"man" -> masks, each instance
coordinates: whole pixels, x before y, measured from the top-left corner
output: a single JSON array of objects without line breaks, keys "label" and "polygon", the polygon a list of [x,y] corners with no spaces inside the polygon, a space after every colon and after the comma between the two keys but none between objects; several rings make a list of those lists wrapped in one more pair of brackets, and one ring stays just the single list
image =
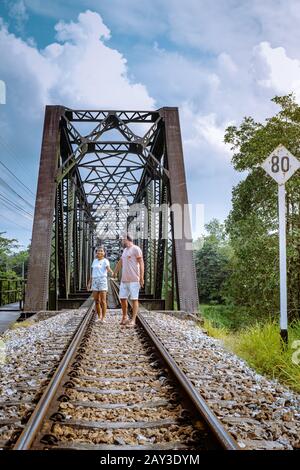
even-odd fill
[{"label": "man", "polygon": [[[121,325],[125,325],[129,327],[133,327],[135,326],[139,305],[138,298],[139,300],[139,293],[140,287],[143,287],[144,283],[144,263],[141,249],[136,245],[134,245],[132,237],[128,234],[122,239],[122,245],[124,249],[123,253],[114,270],[114,276],[116,276],[122,267],[122,272],[119,296],[121,301],[122,315]],[[130,297],[132,301],[132,319],[128,320],[127,316],[128,304],[128,297]]]}]

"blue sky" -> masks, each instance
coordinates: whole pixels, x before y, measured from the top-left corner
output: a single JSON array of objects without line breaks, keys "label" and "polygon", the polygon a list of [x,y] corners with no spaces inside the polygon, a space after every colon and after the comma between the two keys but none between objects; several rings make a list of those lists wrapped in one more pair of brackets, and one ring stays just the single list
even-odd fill
[{"label": "blue sky", "polygon": [[[235,172],[230,162],[232,152],[223,142],[224,129],[231,123],[239,124],[246,114],[262,120],[275,112],[277,107],[269,101],[274,95],[292,92],[300,99],[300,4],[299,0],[192,0],[52,0],[2,0],[0,7],[0,79],[6,83],[7,92],[6,103],[0,106],[0,229],[26,246],[31,238],[32,217],[36,187],[44,108],[45,104],[61,104],[72,107],[145,109],[166,106],[179,106],[190,203],[204,203],[205,223],[215,217],[224,221],[231,207],[231,189],[244,176]],[[194,232],[199,235],[199,227],[194,227]],[[13,209],[6,199],[14,203]]]}]

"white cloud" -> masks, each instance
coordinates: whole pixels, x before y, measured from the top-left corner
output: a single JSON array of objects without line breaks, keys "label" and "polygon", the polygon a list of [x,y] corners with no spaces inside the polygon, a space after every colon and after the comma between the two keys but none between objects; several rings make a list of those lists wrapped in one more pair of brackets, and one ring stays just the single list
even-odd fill
[{"label": "white cloud", "polygon": [[[267,40],[276,47],[284,44],[289,54],[298,54],[300,38],[300,31],[299,27],[300,15],[299,0],[245,0],[241,1],[233,0],[220,0],[216,1],[206,0],[190,0],[184,4],[181,0],[168,0],[165,11],[168,21],[170,35],[175,44],[193,47],[196,50],[200,50],[218,54],[224,51],[229,52],[233,57],[242,59],[243,55],[247,55],[255,44]],[[158,5],[162,6],[164,2],[158,1]]]},{"label": "white cloud", "polygon": [[227,74],[231,76],[232,76],[236,75],[239,71],[237,64],[236,64],[232,58],[229,53],[222,52],[218,57],[218,63],[221,73]]},{"label": "white cloud", "polygon": [[[71,7],[63,0],[44,2],[25,0],[28,11],[65,19],[56,25],[56,41],[40,51],[33,45],[17,38],[1,28],[0,37],[3,51],[1,57],[0,76],[8,85],[8,98],[13,109],[10,128],[13,129],[21,114],[41,123],[42,108],[45,103],[61,103],[68,106],[110,108],[152,108],[156,106],[179,106],[190,194],[211,207],[210,216],[221,216],[223,203],[218,201],[221,188],[229,201],[232,184],[239,178],[230,165],[228,148],[223,141],[224,128],[231,123],[239,123],[246,114],[262,120],[278,110],[270,100],[275,94],[295,91],[300,100],[300,57],[299,53],[300,33],[299,25],[300,15],[299,0],[219,0],[215,2],[208,0],[153,0],[149,1],[133,0],[74,0]],[[130,74],[124,55],[109,46],[110,31],[99,15],[90,11],[80,14],[76,21],[68,21],[84,5],[101,13],[117,39],[125,50],[130,46]],[[35,133],[31,138],[40,144],[40,134]],[[28,127],[24,126],[24,136],[28,140]]]},{"label": "white cloud", "polygon": [[200,110],[195,109],[191,103],[185,102],[180,107],[180,115],[185,158],[187,165],[187,171],[191,179],[198,179],[210,175],[225,174],[231,171],[229,163],[231,155],[230,149],[228,145],[224,143],[224,135],[226,127],[232,123],[230,122],[219,121],[216,113],[203,114]]},{"label": "white cloud", "polygon": [[229,123],[227,123],[220,125],[217,124],[217,117],[215,113],[204,115],[197,114],[193,115],[190,109],[183,107],[183,118],[188,117],[185,115],[190,115],[189,119],[192,123],[192,134],[190,138],[185,139],[185,144],[193,148],[198,148],[202,145],[205,144],[211,147],[215,154],[222,157],[230,155],[230,147],[224,143],[224,136],[225,130]]},{"label": "white cloud", "polygon": [[253,57],[254,65],[254,69],[259,85],[274,90],[274,92],[283,94],[287,93],[294,92],[300,102],[300,60],[289,58],[284,47],[272,48],[268,42],[263,42],[254,48]]},{"label": "white cloud", "polygon": [[[56,25],[57,40],[40,51],[30,40],[26,41],[9,32],[7,27],[0,17],[0,41],[1,47],[0,78],[5,82],[7,89],[6,104],[0,107],[0,158],[28,186],[33,189],[36,185],[43,123],[44,108],[45,104],[60,104],[68,107],[97,109],[153,109],[155,105],[154,99],[150,96],[145,86],[129,77],[128,69],[125,57],[118,50],[110,48],[107,42],[110,32],[97,13],[88,11],[80,14],[77,21],[68,23],[61,21]],[[20,235],[15,227],[8,226],[8,235],[12,237],[16,236],[22,243],[27,244],[31,232]],[[19,165],[15,156],[20,160],[27,170],[26,174]],[[8,222],[3,220],[0,229],[6,231]],[[3,138],[8,144],[3,146]]]},{"label": "white cloud", "polygon": [[84,13],[79,13],[78,20],[77,24],[72,21],[67,23],[63,21],[59,21],[55,26],[55,30],[57,31],[57,39],[62,42],[69,41],[73,42],[76,44],[78,44],[92,40],[105,39],[110,39],[110,31],[104,23],[100,15],[95,12],[88,10]]},{"label": "white cloud", "polygon": [[54,84],[57,77],[57,70],[49,64],[43,55],[33,46],[9,33],[6,26],[0,20],[0,38],[1,50],[0,73],[7,86],[7,103],[5,108],[5,112],[9,113],[12,117],[18,119],[18,116],[33,118],[40,117],[43,110],[43,106],[50,100],[49,91]]},{"label": "white cloud", "polygon": [[66,23],[61,21],[56,25],[58,43],[52,43],[42,50],[38,50],[35,46],[9,33],[4,24],[0,24],[1,57],[0,72],[7,84],[14,87],[8,95],[8,106],[13,106],[22,112],[30,110],[31,116],[41,116],[44,104],[60,103],[67,106],[92,106],[96,108],[130,108],[137,109],[154,107],[154,101],[149,95],[145,86],[139,83],[134,83],[129,79],[126,60],[122,54],[106,45],[104,41],[109,38],[110,32],[98,14],[90,11],[80,14],[77,22]]},{"label": "white cloud", "polygon": [[[72,17],[74,14],[74,5],[77,0],[73,0],[71,6],[69,1],[68,3],[64,0],[54,0],[48,1],[42,0],[44,1],[38,0],[25,0],[27,9],[33,12],[37,15],[41,15],[55,19],[66,18]],[[82,3],[82,0],[79,1]]]},{"label": "white cloud", "polygon": [[24,25],[28,19],[28,14],[24,0],[9,0],[8,3],[8,12],[9,16],[14,22],[18,31],[22,32],[23,30]]},{"label": "white cloud", "polygon": [[216,95],[220,86],[220,79],[218,74],[214,71],[209,69],[204,62],[197,58],[193,59],[189,58],[178,52],[171,52],[161,48],[156,43],[151,49],[142,49],[140,53],[142,57],[147,57],[147,60],[139,60],[134,66],[135,73],[142,79],[143,83],[147,83],[151,92],[162,106],[171,106],[178,105],[189,100],[197,106],[205,106],[205,102],[208,95],[211,96]]}]

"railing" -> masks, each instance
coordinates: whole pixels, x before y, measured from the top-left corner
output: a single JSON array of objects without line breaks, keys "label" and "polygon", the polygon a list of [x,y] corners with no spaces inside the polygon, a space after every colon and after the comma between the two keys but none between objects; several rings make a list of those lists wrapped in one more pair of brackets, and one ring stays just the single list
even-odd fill
[{"label": "railing", "polygon": [[24,305],[25,291],[26,279],[0,278],[0,307],[9,304],[19,302],[19,309],[22,310]]}]

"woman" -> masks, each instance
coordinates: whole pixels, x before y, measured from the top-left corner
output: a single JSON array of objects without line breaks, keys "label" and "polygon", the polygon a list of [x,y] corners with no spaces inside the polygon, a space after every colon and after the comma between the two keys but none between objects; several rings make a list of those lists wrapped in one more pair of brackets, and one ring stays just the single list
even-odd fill
[{"label": "woman", "polygon": [[110,264],[107,258],[105,258],[105,251],[103,247],[99,247],[101,248],[96,249],[96,257],[93,261],[91,268],[91,277],[87,285],[87,289],[93,291],[93,296],[95,301],[98,318],[102,323],[105,322],[106,311],[107,307],[107,291],[108,289],[107,274],[109,271],[112,275],[113,273],[110,267]]}]

